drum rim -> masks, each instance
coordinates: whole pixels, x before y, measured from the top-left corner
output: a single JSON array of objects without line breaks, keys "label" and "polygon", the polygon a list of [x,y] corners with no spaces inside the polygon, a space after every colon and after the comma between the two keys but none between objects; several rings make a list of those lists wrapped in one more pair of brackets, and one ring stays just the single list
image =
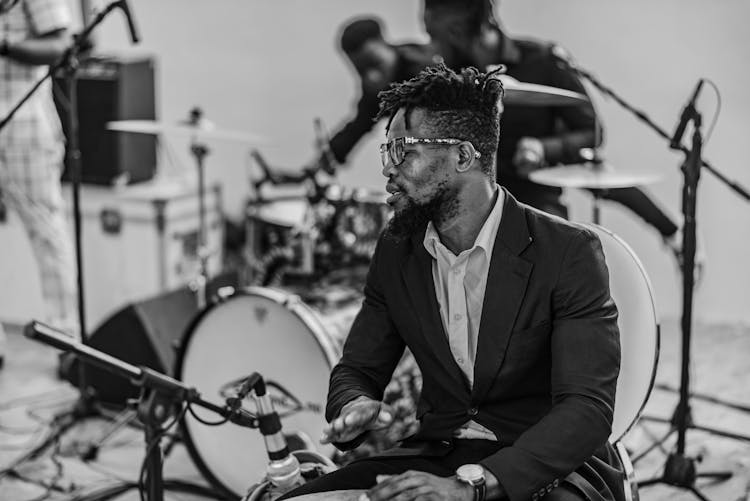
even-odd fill
[{"label": "drum rim", "polygon": [[622,238],[610,230],[600,225],[592,223],[586,223],[582,226],[587,226],[593,230],[596,234],[602,233],[607,235],[620,245],[626,249],[635,263],[646,283],[650,301],[649,301],[655,322],[655,343],[653,357],[653,361],[649,383],[645,396],[635,416],[619,435],[610,435],[608,442],[615,443],[619,441],[633,428],[640,418],[646,406],[655,385],[661,346],[661,331],[655,304],[653,288],[650,279],[642,262],[630,245]]},{"label": "drum rim", "polygon": [[[211,311],[236,297],[253,296],[259,296],[278,303],[289,308],[291,312],[299,317],[302,322],[313,330],[313,334],[320,342],[319,333],[313,329],[325,329],[311,309],[301,300],[293,300],[294,304],[290,305],[289,299],[298,296],[281,290],[261,287],[247,287],[238,289],[232,294],[209,305],[197,314],[192,320],[184,332],[176,354],[174,373],[177,379],[181,382],[183,372],[186,353],[197,327],[205,316]],[[241,498],[245,494],[234,492],[230,487],[220,480],[198,451],[184,416],[180,421],[179,425],[188,454],[194,462],[199,471],[211,485],[219,490],[222,495],[230,499]],[[320,347],[326,360],[332,368],[335,362],[326,346],[319,342]],[[306,320],[313,319],[315,324],[314,328]],[[279,297],[287,297],[287,302],[280,302]],[[299,314],[300,310],[305,314]]]}]

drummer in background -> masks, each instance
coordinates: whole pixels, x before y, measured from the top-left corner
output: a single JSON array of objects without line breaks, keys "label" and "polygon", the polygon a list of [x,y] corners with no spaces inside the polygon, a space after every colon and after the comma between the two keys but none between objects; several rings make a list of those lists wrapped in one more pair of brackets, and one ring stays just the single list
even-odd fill
[{"label": "drummer in background", "polygon": [[388,88],[391,83],[406,80],[414,76],[427,65],[433,62],[434,50],[430,45],[412,43],[400,44],[391,44],[384,39],[381,21],[374,17],[363,17],[349,21],[341,32],[340,46],[360,78],[360,96],[354,117],[342,126],[330,139],[330,148],[325,148],[313,162],[331,175],[338,164],[344,164],[349,154],[362,137],[373,129],[379,108],[378,92]]},{"label": "drummer in background", "polygon": [[[495,18],[493,0],[424,0],[424,20],[425,28],[437,50],[448,66],[454,69],[470,66],[484,69],[501,64],[506,66],[508,75],[522,82],[549,86],[587,94],[581,81],[562,59],[565,53],[555,44],[529,39],[513,39],[505,33]],[[541,185],[528,181],[528,174],[535,169],[558,164],[575,164],[583,161],[579,153],[581,149],[600,146],[602,135],[601,120],[596,120],[594,106],[517,106],[507,105],[502,117],[498,165],[498,179],[518,200],[545,211],[566,218],[568,214],[567,207],[561,201],[562,188]],[[682,244],[678,225],[642,190],[636,187],[603,190],[601,197],[619,202],[656,229],[681,265]]]},{"label": "drummer in background", "polygon": [[592,231],[522,204],[495,182],[502,88],[498,79],[469,67],[457,74],[441,64],[381,93],[381,115],[388,119],[386,143],[381,146],[381,160],[394,215],[380,239],[368,272],[364,301],[346,340],[341,359],[331,372],[326,414],[329,424],[322,439],[344,450],[356,447],[370,431],[392,425],[396,410],[381,399],[407,346],[420,367],[423,383],[418,405],[419,430],[393,450],[355,461],[295,489],[281,499],[308,493],[367,488],[370,501],[431,499],[447,501],[496,500],[615,501],[624,500],[623,470],[609,441],[620,357],[617,309],[609,292],[608,273],[599,239]]}]

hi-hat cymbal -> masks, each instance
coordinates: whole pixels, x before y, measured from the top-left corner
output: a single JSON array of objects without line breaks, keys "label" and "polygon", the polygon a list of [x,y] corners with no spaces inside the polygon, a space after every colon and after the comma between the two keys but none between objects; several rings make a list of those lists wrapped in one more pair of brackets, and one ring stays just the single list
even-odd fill
[{"label": "hi-hat cymbal", "polygon": [[268,143],[267,139],[262,136],[245,132],[221,129],[208,120],[201,119],[198,123],[185,122],[177,123],[162,122],[150,120],[131,120],[111,121],[106,124],[107,129],[115,131],[156,135],[167,134],[188,135],[202,140],[209,139],[225,140],[253,144]]},{"label": "hi-hat cymbal", "polygon": [[590,101],[586,95],[568,90],[549,86],[522,82],[514,78],[507,75],[499,75],[498,77],[503,84],[504,90],[503,104],[506,106],[578,106],[587,104]]},{"label": "hi-hat cymbal", "polygon": [[541,169],[529,173],[529,179],[536,183],[554,187],[567,188],[608,189],[631,187],[654,183],[659,180],[660,176],[656,174],[633,173],[616,171],[612,166],[605,163],[598,163],[589,162],[581,164],[577,164]]}]

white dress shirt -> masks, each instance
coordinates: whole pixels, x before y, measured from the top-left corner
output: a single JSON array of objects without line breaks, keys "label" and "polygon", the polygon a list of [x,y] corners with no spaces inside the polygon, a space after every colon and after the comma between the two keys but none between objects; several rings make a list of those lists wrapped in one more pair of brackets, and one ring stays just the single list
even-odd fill
[{"label": "white dress shirt", "polygon": [[[490,262],[502,214],[504,199],[504,193],[496,183],[495,188],[496,200],[472,247],[456,255],[441,242],[440,237],[432,222],[428,224],[423,244],[433,259],[432,272],[441,318],[454,359],[462,371],[470,387],[474,381],[474,368],[480,324]],[[476,438],[496,440],[494,433],[474,421],[470,421],[456,431],[457,438]]]}]

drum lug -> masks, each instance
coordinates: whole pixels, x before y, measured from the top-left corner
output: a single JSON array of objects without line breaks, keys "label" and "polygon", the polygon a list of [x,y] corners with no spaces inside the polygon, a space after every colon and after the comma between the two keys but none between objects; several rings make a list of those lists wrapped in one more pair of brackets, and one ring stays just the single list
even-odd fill
[{"label": "drum lug", "polygon": [[235,288],[231,286],[225,286],[219,288],[216,292],[216,302],[223,302],[235,294]]},{"label": "drum lug", "polygon": [[295,294],[289,294],[286,298],[284,302],[284,306],[287,307],[293,307],[301,303],[302,301],[300,296]]}]

